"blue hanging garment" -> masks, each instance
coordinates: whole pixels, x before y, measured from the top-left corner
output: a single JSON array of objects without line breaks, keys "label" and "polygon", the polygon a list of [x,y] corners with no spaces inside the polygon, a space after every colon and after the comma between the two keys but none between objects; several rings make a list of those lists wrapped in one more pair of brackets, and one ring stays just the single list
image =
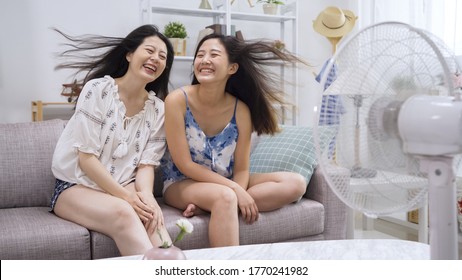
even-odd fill
[{"label": "blue hanging garment", "polygon": [[[327,125],[334,126],[340,124],[340,116],[346,112],[340,95],[323,95],[322,102],[320,110],[319,125]],[[334,82],[337,77],[337,66],[334,62],[331,68],[326,79],[323,89],[324,91]],[[328,158],[335,159],[335,135],[330,143],[329,142]],[[315,78],[317,82],[320,82],[323,75],[330,61],[330,59],[324,63],[320,72]]]},{"label": "blue hanging garment", "polygon": [[[340,119],[340,115],[346,113],[342,101],[341,96],[337,95],[324,95],[322,99],[321,109],[320,112],[319,125],[332,125],[339,124]],[[324,91],[334,82],[337,77],[337,66],[334,62],[331,68],[326,79],[324,86]],[[320,72],[315,78],[317,82],[320,82],[323,75],[330,61],[330,59],[324,63]]]}]

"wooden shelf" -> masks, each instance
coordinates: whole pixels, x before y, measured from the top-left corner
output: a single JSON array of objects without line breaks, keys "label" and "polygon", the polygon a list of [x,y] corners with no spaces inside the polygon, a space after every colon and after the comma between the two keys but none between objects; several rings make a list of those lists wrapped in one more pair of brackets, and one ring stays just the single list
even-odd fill
[{"label": "wooden shelf", "polygon": [[282,22],[296,20],[296,16],[291,16],[271,15],[260,14],[242,13],[231,13],[231,19],[236,20],[258,21],[263,22],[273,22],[280,23]]}]

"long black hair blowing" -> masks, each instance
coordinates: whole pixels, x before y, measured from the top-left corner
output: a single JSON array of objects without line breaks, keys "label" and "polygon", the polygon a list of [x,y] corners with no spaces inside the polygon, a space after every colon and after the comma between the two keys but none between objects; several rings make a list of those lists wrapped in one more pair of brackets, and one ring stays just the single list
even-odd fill
[{"label": "long black hair blowing", "polygon": [[82,72],[86,72],[85,77],[80,82],[84,84],[90,80],[96,78],[100,78],[108,75],[114,78],[118,78],[122,76],[127,72],[129,64],[126,58],[126,55],[135,51],[142,43],[146,37],[155,36],[159,37],[166,45],[167,49],[167,54],[166,67],[162,74],[154,81],[146,85],[145,89],[148,91],[154,91],[158,97],[164,100],[168,93],[168,84],[174,57],[174,53],[172,45],[168,39],[161,33],[155,25],[147,25],[139,26],[124,38],[103,36],[95,35],[86,35],[75,37],[68,35],[58,29],[52,28],[71,42],[62,44],[70,48],[58,55],[66,62],[58,64],[54,69],[73,69],[77,70],[75,75]]},{"label": "long black hair blowing", "polygon": [[[247,41],[241,40],[233,36],[228,36],[217,34],[211,34],[206,36],[199,42],[195,52],[195,58],[200,47],[206,40],[213,39],[218,39],[225,48],[229,58],[229,63],[237,63],[239,66],[237,72],[228,79],[225,90],[238,98],[246,104],[250,109],[253,128],[258,134],[273,134],[279,131],[277,110],[274,104],[286,105],[284,98],[284,94],[281,89],[282,80],[268,70],[267,66],[278,65],[274,63],[280,62],[292,64],[297,62],[306,63],[294,55],[286,51],[281,51],[274,47],[274,42],[267,40],[259,40]],[[199,84],[195,75],[193,75],[192,84]]]}]

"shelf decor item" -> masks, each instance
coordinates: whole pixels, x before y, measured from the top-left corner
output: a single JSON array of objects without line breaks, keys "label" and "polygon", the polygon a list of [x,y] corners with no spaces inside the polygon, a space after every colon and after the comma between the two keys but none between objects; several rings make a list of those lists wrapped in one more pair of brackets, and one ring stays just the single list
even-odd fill
[{"label": "shelf decor item", "polygon": [[183,239],[184,235],[188,233],[188,234],[192,232],[194,228],[192,224],[188,220],[184,219],[178,219],[176,225],[181,229],[174,241],[170,244],[162,238],[162,234],[158,230],[157,232],[160,238],[163,243],[160,247],[154,247],[148,250],[143,256],[143,260],[185,260],[186,258],[182,250],[174,245],[174,243]]},{"label": "shelf decor item", "polygon": [[201,2],[199,8],[202,9],[212,9],[212,8],[208,0],[201,0]]},{"label": "shelf decor item", "polygon": [[77,80],[73,80],[75,81],[71,84],[62,84],[63,88],[61,94],[63,96],[67,97],[67,101],[70,103],[71,103],[75,102],[79,95],[82,89],[83,85],[84,84],[78,83],[77,84]]},{"label": "shelf decor item", "polygon": [[263,6],[263,10],[265,14],[271,15],[275,15],[277,14],[279,5],[284,5],[284,2],[277,0],[258,0],[257,3],[264,3]]},{"label": "shelf decor item", "polygon": [[227,34],[226,25],[224,24],[213,24],[205,27],[208,28],[212,29],[214,34],[226,35]]},{"label": "shelf decor item", "polygon": [[186,42],[187,32],[185,26],[180,22],[176,21],[174,22],[169,22],[164,28],[164,35],[169,38],[173,46],[174,50],[174,55],[177,56],[185,56],[186,54]]},{"label": "shelf decor item", "polygon": [[281,51],[285,49],[286,45],[285,45],[284,41],[280,40],[276,40],[273,42],[273,46],[277,49]]}]

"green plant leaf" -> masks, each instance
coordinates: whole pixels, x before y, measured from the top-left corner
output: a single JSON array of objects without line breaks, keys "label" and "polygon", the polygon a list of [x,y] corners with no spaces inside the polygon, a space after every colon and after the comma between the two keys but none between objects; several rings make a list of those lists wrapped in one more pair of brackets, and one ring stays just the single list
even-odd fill
[{"label": "green plant leaf", "polygon": [[169,38],[179,38],[183,39],[187,37],[187,32],[185,26],[185,25],[180,22],[176,21],[172,22],[169,22],[164,28],[164,35]]}]

